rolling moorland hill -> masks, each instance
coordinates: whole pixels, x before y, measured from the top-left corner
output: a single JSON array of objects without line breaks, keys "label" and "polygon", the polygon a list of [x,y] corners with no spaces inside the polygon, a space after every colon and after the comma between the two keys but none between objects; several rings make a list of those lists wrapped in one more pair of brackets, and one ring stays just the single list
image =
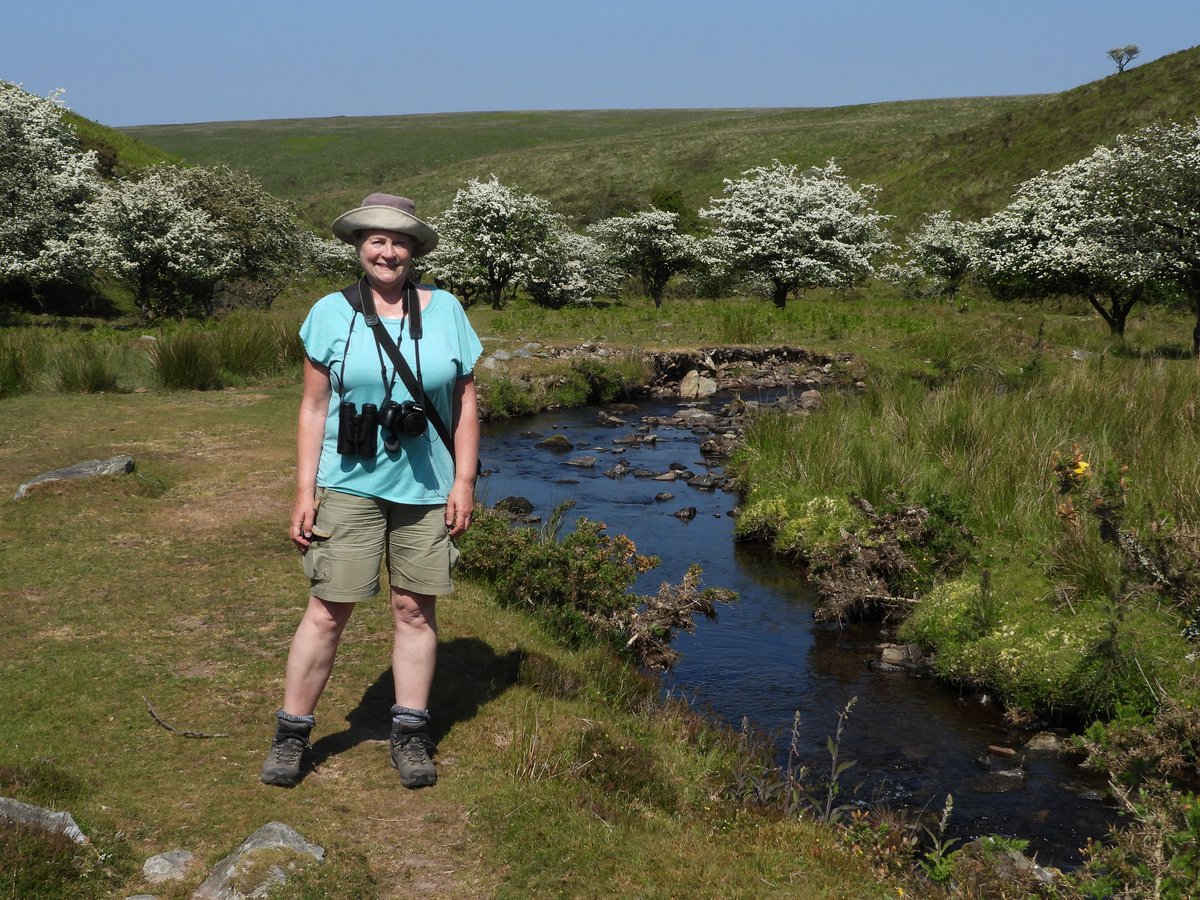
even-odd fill
[{"label": "rolling moorland hill", "polygon": [[1001,207],[1019,181],[1086,155],[1095,146],[1154,121],[1187,120],[1200,115],[1200,46],[1059,94],[898,102],[820,109],[669,110],[478,113],[230,122],[130,127],[121,131],[192,164],[227,164],[253,173],[269,190],[296,202],[315,223],[324,223],[372,189],[386,188],[417,197],[423,210],[443,210],[466,179],[492,175],[543,197],[580,224],[646,205],[656,192],[677,191],[684,208],[697,209],[721,191],[722,179],[775,159],[808,167],[835,157],[852,179],[878,184],[883,190],[878,204],[904,229],[925,213],[946,207],[967,218]]}]

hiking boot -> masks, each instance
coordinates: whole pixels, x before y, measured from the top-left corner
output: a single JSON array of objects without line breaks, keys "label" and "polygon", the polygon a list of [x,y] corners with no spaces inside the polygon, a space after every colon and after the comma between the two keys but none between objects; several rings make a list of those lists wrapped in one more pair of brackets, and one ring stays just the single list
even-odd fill
[{"label": "hiking boot", "polygon": [[418,788],[435,784],[437,779],[435,766],[431,758],[435,749],[432,739],[420,729],[424,726],[410,726],[400,723],[393,723],[390,744],[392,765],[399,771],[401,783],[407,788]]},{"label": "hiking boot", "polygon": [[306,723],[296,723],[280,718],[277,722],[277,728],[261,773],[261,781],[266,784],[288,787],[296,786],[300,779],[302,760],[304,751],[309,748],[308,738],[313,726]]}]

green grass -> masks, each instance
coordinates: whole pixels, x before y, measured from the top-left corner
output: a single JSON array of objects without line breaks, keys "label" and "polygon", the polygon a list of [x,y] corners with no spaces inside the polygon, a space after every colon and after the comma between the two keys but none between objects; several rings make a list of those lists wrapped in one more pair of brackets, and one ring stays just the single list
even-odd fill
[{"label": "green grass", "polygon": [[[169,896],[185,896],[214,864],[263,823],[282,819],[328,850],[327,861],[296,879],[289,896],[392,896],[415,889],[441,896],[623,895],[635,889],[654,895],[732,896],[780,891],[801,896],[896,896],[896,892],[813,825],[752,814],[720,798],[732,764],[731,748],[679,710],[663,711],[652,701],[657,691],[599,647],[568,653],[521,612],[500,610],[469,583],[440,606],[440,667],[433,703],[441,729],[442,778],[435,790],[408,793],[397,784],[380,738],[386,714],[391,621],[384,602],[366,604],[352,620],[318,718],[318,748],[342,747],[293,791],[259,785],[258,772],[282,689],[283,665],[307,587],[283,528],[290,505],[297,384],[209,392],[88,395],[28,394],[5,400],[0,425],[0,482],[11,485],[75,460],[131,452],[138,464],[133,475],[44,486],[22,501],[0,500],[5,529],[0,595],[11,612],[0,638],[0,680],[5,686],[5,716],[0,721],[0,786],[8,795],[69,810],[97,846],[84,883],[69,881],[84,863],[15,838],[5,877],[32,878],[47,897],[65,880],[79,897],[144,893],[139,867],[148,856],[181,846],[196,852],[204,869]],[[174,727],[228,736],[187,740],[156,724],[144,701]]]},{"label": "green grass", "polygon": [[948,207],[963,216],[979,216],[1004,204],[1018,181],[1086,155],[1094,146],[1153,121],[1189,119],[1200,113],[1200,49],[1193,48],[1056,95],[909,101],[820,109],[664,110],[476,113],[137,126],[122,131],[194,164],[225,164],[251,172],[272,192],[295,201],[320,227],[374,189],[395,190],[417,199],[419,208],[430,214],[442,211],[467,179],[495,176],[545,198],[579,225],[645,205],[658,191],[677,191],[687,209],[696,210],[721,192],[722,180],[774,159],[809,167],[836,156],[851,179],[881,185],[880,208],[897,216],[900,228],[910,228],[920,214]]},{"label": "green grass", "polygon": [[[495,176],[543,198],[581,224],[643,206],[657,190],[677,190],[693,210],[721,192],[722,179],[775,159],[808,167],[885,146],[897,148],[915,136],[971,127],[995,114],[1033,102],[1026,98],[984,98],[966,100],[924,101],[827,109],[602,111],[450,114],[397,117],[318,119],[125,128],[126,132],[195,164],[224,163],[253,173],[269,191],[296,201],[315,223],[326,223],[375,187],[405,192],[431,215],[445,208],[468,179]],[[849,169],[851,177],[866,179],[872,172]]]}]

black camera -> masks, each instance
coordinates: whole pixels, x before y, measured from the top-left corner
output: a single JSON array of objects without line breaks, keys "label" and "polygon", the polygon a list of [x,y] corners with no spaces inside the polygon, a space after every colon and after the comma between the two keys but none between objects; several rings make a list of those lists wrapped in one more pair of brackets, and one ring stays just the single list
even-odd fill
[{"label": "black camera", "polygon": [[339,409],[338,453],[342,455],[372,458],[376,457],[379,423],[379,412],[375,404],[363,404],[361,414],[354,403],[343,400]]},{"label": "black camera", "polygon": [[428,419],[423,408],[413,401],[409,400],[399,403],[389,399],[382,406],[378,412],[379,425],[385,430],[397,435],[404,434],[415,437],[423,435],[426,431],[428,426]]}]

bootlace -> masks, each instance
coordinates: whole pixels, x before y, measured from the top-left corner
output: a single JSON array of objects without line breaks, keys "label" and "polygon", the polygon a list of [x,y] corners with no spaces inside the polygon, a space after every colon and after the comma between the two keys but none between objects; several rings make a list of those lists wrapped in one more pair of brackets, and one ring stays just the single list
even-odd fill
[{"label": "bootlace", "polygon": [[396,742],[398,751],[406,763],[413,766],[422,766],[430,763],[433,746],[431,739],[423,733],[415,733],[398,737]]},{"label": "bootlace", "polygon": [[302,757],[304,750],[308,748],[308,742],[303,738],[297,735],[283,735],[275,739],[273,743],[272,754],[280,763],[291,765],[298,765]]}]

